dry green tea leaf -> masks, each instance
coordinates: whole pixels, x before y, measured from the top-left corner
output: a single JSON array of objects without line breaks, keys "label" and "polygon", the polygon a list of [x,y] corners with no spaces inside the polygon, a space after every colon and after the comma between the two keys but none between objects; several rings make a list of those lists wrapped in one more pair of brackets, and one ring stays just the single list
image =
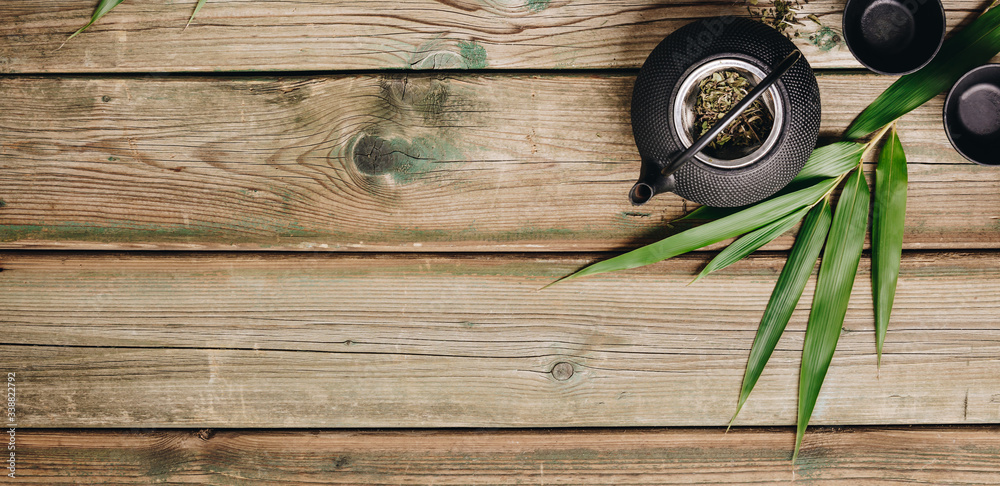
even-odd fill
[{"label": "dry green tea leaf", "polygon": [[[699,137],[705,134],[734,107],[742,100],[753,87],[747,78],[735,71],[723,71],[714,73],[701,81],[699,86],[700,91],[695,103],[696,126],[700,127]],[[773,117],[759,99],[754,102],[708,145],[712,148],[718,148],[731,142],[737,147],[747,147],[759,144],[766,138],[771,128]]]},{"label": "dry green tea leaf", "polygon": [[796,20],[797,8],[800,6],[798,0],[775,0],[770,3],[760,3],[755,0],[754,1],[746,0],[747,8],[751,18],[772,27],[790,39],[797,37],[798,32],[789,31],[790,26],[800,23]]}]

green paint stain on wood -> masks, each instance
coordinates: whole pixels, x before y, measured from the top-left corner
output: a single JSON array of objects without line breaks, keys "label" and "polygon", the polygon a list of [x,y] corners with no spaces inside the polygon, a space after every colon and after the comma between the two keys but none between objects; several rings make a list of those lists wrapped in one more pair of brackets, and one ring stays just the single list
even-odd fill
[{"label": "green paint stain on wood", "polygon": [[[31,241],[65,241],[111,243],[194,243],[214,245],[247,245],[265,248],[290,247],[308,242],[313,247],[326,244],[332,250],[362,242],[370,246],[422,243],[475,242],[491,244],[500,243],[509,244],[571,241],[583,238],[613,239],[622,237],[622,230],[616,227],[542,228],[529,225],[513,230],[500,231],[478,228],[474,225],[461,228],[439,228],[429,229],[399,225],[343,231],[333,222],[315,222],[306,226],[294,221],[284,221],[279,217],[249,214],[235,214],[232,221],[223,223],[202,221],[192,224],[165,223],[157,224],[130,221],[62,222],[0,226],[0,242]],[[384,174],[388,183],[405,183],[425,175],[434,161],[418,161],[403,168],[403,173]],[[651,238],[645,234],[634,234],[644,241]]]},{"label": "green paint stain on wood", "polygon": [[527,5],[529,11],[537,13],[547,8],[550,4],[550,0],[528,0]]},{"label": "green paint stain on wood", "polygon": [[434,80],[430,84],[424,93],[418,99],[414,100],[413,105],[416,110],[423,114],[424,120],[429,125],[439,124],[446,113],[448,106],[449,90],[444,83]]},{"label": "green paint stain on wood", "polygon": [[438,161],[458,161],[463,159],[460,151],[442,139],[431,137],[414,137],[410,139],[366,134],[362,134],[354,144],[352,160],[362,174],[373,177],[388,176],[397,184],[406,184],[414,181],[432,170]]},{"label": "green paint stain on wood", "polygon": [[233,244],[257,244],[266,243],[273,244],[283,239],[294,238],[307,238],[314,239],[325,235],[319,232],[307,230],[297,223],[270,224],[262,220],[256,222],[250,220],[228,224],[203,223],[199,225],[153,224],[117,221],[113,222],[88,223],[65,222],[57,224],[22,225],[8,225],[0,228],[0,242],[31,240],[64,241],[79,241],[109,243],[126,243],[147,242],[163,243],[186,242]]},{"label": "green paint stain on wood", "polygon": [[823,26],[817,31],[809,36],[809,43],[817,47],[822,51],[829,51],[841,45],[842,41],[840,34],[829,27]]},{"label": "green paint stain on wood", "polygon": [[462,139],[462,134],[451,128],[457,111],[482,111],[460,88],[455,93],[453,84],[445,78],[434,76],[388,75],[378,79],[379,96],[371,98],[374,103],[366,110],[379,114],[379,121],[362,127],[349,142],[334,147],[330,152],[331,164],[349,163],[365,178],[359,185],[361,189],[377,197],[386,197],[386,186],[408,184],[418,180],[429,183],[438,183],[448,175],[448,171],[464,163],[467,159],[463,149],[455,142]]},{"label": "green paint stain on wood", "polygon": [[[454,110],[468,108],[468,97],[460,97],[453,101],[451,91],[453,83],[440,79],[422,76],[384,76],[378,80],[380,95],[375,107],[377,113],[390,113],[394,118],[407,125],[413,125],[419,121],[412,118],[414,110],[423,116],[423,127],[441,129],[450,116],[455,116]],[[396,125],[386,123],[381,125]]]},{"label": "green paint stain on wood", "polygon": [[460,51],[460,55],[463,61],[463,67],[467,69],[481,69],[487,67],[488,63],[487,58],[487,54],[485,48],[474,41],[460,41],[458,44]]}]

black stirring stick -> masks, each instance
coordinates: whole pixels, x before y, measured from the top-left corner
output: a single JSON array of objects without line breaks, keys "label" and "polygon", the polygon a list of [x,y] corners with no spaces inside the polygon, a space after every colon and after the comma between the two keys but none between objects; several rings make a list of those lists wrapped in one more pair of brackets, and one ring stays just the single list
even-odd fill
[{"label": "black stirring stick", "polygon": [[702,150],[709,144],[752,103],[756,100],[772,85],[802,57],[800,50],[795,50],[778,63],[773,69],[762,81],[751,90],[748,94],[705,134],[698,139],[682,153],[667,164],[661,171],[662,175],[669,176],[678,170],[691,158]]}]

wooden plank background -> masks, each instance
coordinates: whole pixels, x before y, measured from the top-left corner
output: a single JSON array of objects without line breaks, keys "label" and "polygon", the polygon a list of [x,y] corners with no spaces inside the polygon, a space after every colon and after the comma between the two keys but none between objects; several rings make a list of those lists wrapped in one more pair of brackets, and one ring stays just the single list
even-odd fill
[{"label": "wooden plank background", "polygon": [[[5,35],[0,37],[0,72],[37,73],[98,72],[255,71],[514,68],[523,69],[638,68],[652,49],[669,33],[696,18],[720,15],[748,15],[742,2],[727,0],[644,2],[617,0],[596,3],[565,0],[405,0],[392,2],[324,0],[209,0],[188,29],[184,28],[196,2],[163,2],[159,0],[126,1],[85,33],[60,47],[69,35],[87,22],[96,4],[88,0],[5,0],[0,6],[0,18],[5,18]],[[822,28],[805,17],[812,14],[826,26],[840,30],[844,0],[814,0],[800,4],[802,25],[793,27],[801,35],[795,40],[815,68],[861,68],[844,44],[825,51],[810,43],[809,36]],[[949,29],[968,23],[990,4],[990,0],[949,0],[945,2]]]},{"label": "wooden plank background", "polygon": [[[95,0],[4,0],[0,10],[0,367],[18,373],[18,480],[34,484],[217,483],[553,484],[818,483],[999,484],[1000,443],[1000,171],[967,163],[950,147],[941,127],[942,96],[899,120],[899,130],[910,161],[910,185],[899,290],[880,370],[876,366],[867,256],[863,260],[840,342],[797,466],[789,463],[793,431],[758,427],[793,425],[798,366],[812,283],[737,424],[746,427],[722,433],[733,412],[749,347],[792,238],[784,235],[762,253],[688,287],[712,253],[700,252],[642,269],[540,287],[584,265],[677,231],[666,224],[696,206],[667,194],[638,209],[625,198],[639,170],[627,114],[635,71],[662,37],[697,17],[747,13],[741,2],[510,0],[300,1],[209,0],[189,28],[183,29],[196,1],[129,0],[65,46],[66,37],[89,19]],[[824,51],[811,38],[821,26],[839,28],[844,0],[801,2],[795,40],[817,72],[824,104],[821,143],[831,142],[894,78],[864,73],[843,44]],[[949,28],[966,25],[990,0],[945,0]]]},{"label": "wooden plank background", "polygon": [[[685,286],[706,259],[697,255],[628,272],[584,278],[538,291],[541,286],[585,264],[594,258],[491,256],[446,257],[255,254],[239,255],[95,255],[26,253],[4,256],[0,287],[7,311],[0,321],[8,331],[0,362],[18,363],[24,427],[115,427],[123,423],[151,427],[496,427],[725,425],[732,416],[750,344],[783,258],[757,257],[691,286]],[[994,252],[955,254],[906,254],[881,370],[876,369],[867,261],[860,273],[840,343],[813,418],[815,424],[996,423],[1000,418],[1000,315],[1000,265]],[[810,286],[738,424],[793,425],[798,362],[812,290]],[[552,369],[565,362],[574,370],[569,380]]]},{"label": "wooden plank background", "polygon": [[[10,77],[0,81],[0,195],[4,203],[0,216],[8,226],[0,238],[0,248],[356,250],[377,251],[608,251],[632,247],[666,236],[669,222],[695,206],[679,198],[664,195],[637,209],[625,196],[638,176],[638,160],[628,119],[632,75],[539,75],[356,75],[283,79]],[[904,242],[907,248],[1000,248],[1000,221],[996,212],[982,210],[1000,206],[1000,171],[966,162],[948,143],[941,124],[942,96],[904,118],[898,127],[910,161],[910,189]],[[834,141],[852,119],[892,81],[874,75],[826,74],[819,77],[824,96],[822,137]],[[787,235],[767,248],[787,249],[793,240]],[[831,95],[851,91],[850,98]]]},{"label": "wooden plank background", "polygon": [[102,484],[155,481],[172,484],[200,483],[253,485],[294,484],[454,484],[483,485],[514,484],[638,485],[748,483],[843,484],[995,484],[1000,460],[1000,430],[996,426],[967,428],[812,429],[796,466],[789,463],[789,448],[795,433],[788,429],[702,429],[558,431],[436,431],[398,432],[298,431],[158,431],[139,429],[112,432],[78,431],[64,432],[34,431],[23,437],[26,458],[22,466],[33,474],[17,479],[18,483],[51,485]]}]

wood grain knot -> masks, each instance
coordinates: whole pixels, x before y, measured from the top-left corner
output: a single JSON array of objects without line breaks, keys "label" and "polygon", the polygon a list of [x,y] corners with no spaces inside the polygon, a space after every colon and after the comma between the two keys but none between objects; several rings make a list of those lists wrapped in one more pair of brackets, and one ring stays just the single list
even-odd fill
[{"label": "wood grain knot", "polygon": [[411,154],[412,149],[407,142],[396,140],[387,140],[375,135],[362,135],[355,144],[353,152],[353,162],[361,173],[371,176],[376,176],[394,173],[406,173],[411,171],[418,154]]},{"label": "wood grain knot", "polygon": [[[409,125],[419,124],[428,127],[440,127],[450,111],[468,109],[459,102],[459,106],[455,106],[455,100],[450,101],[451,95],[449,83],[444,80],[433,77],[422,76],[412,77],[407,75],[397,76],[383,76],[378,82],[380,91],[379,96],[381,106],[375,107],[378,112],[386,112],[398,117],[399,121]],[[457,116],[454,112],[449,118]],[[418,122],[421,117],[424,123]]]},{"label": "wood grain knot", "polygon": [[463,160],[461,152],[441,138],[432,135],[409,137],[393,137],[376,135],[362,132],[357,135],[349,154],[351,161],[362,176],[367,176],[367,180],[358,182],[362,184],[407,184],[434,172],[437,162]]},{"label": "wood grain knot", "polygon": [[552,368],[551,373],[554,378],[559,381],[565,381],[571,378],[574,374],[574,369],[571,363],[565,362],[558,363]]},{"label": "wood grain knot", "polygon": [[[431,69],[482,69],[488,67],[489,63],[487,51],[484,46],[473,40],[461,40],[457,41],[440,39],[433,39],[419,45],[411,54],[407,64],[409,68],[418,70]],[[499,27],[501,31],[521,32],[524,28],[513,24],[506,24],[506,27]]]}]

